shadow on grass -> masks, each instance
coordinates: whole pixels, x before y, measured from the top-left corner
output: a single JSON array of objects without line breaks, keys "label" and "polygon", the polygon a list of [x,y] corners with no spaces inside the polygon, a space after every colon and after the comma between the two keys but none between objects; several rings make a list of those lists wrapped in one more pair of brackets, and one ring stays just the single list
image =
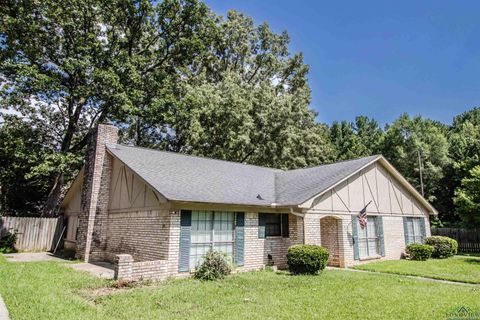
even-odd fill
[{"label": "shadow on grass", "polygon": [[469,259],[465,259],[465,262],[476,265],[480,266],[480,259],[467,258]]}]

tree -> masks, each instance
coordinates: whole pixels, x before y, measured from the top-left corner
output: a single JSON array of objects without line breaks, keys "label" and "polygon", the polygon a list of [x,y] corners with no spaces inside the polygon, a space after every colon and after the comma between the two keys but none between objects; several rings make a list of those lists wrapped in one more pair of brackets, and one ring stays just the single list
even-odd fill
[{"label": "tree", "polygon": [[0,127],[0,215],[6,214],[11,215],[29,215],[36,212],[40,209],[44,202],[48,193],[51,177],[48,172],[35,170],[39,163],[45,162],[50,156],[50,152],[47,146],[49,144],[48,135],[40,129],[32,127],[29,123],[23,121],[17,117],[11,115],[5,117],[4,123]]},{"label": "tree", "polygon": [[177,115],[176,121],[172,123],[176,141],[183,152],[240,162],[286,169],[301,167],[332,161],[332,149],[328,139],[326,126],[314,124],[314,116],[305,103],[294,94],[284,93],[279,96],[275,87],[268,81],[254,87],[247,83],[236,73],[232,72],[218,83],[206,83],[197,87],[190,86]]},{"label": "tree", "polygon": [[55,151],[51,162],[54,168],[64,168],[56,172],[46,204],[43,209],[45,214],[52,215],[58,206],[65,180],[65,168],[72,170],[79,164],[67,162],[82,152],[96,124],[107,120],[116,121],[133,116],[142,117],[146,113],[156,113],[169,108],[171,100],[178,98],[172,93],[184,73],[188,73],[192,66],[192,61],[210,46],[210,32],[215,32],[215,18],[204,4],[194,0],[177,1],[169,0],[156,4],[149,1],[104,0],[84,1],[75,0],[63,1],[20,1],[10,0],[0,6],[0,74],[3,84],[0,88],[0,108],[16,109],[32,126],[45,128],[53,137],[51,148]]},{"label": "tree", "polygon": [[383,138],[383,132],[376,121],[365,116],[357,116],[354,123],[345,121],[339,122],[333,122],[330,132],[330,137],[337,153],[336,158],[339,160],[345,160],[355,158],[368,156],[376,154],[380,152],[380,148]]},{"label": "tree", "polygon": [[446,178],[444,182],[446,189],[444,197],[445,201],[449,204],[449,221],[458,221],[458,213],[464,211],[464,208],[459,208],[457,204],[454,204],[454,197],[460,190],[463,179],[470,177],[472,169],[480,165],[480,108],[474,108],[454,118],[453,124],[448,136],[449,140],[449,153],[452,160],[450,166],[445,169],[445,174]]},{"label": "tree", "polygon": [[480,228],[480,166],[476,166],[469,171],[469,176],[462,179],[460,187],[455,190],[454,202],[458,210],[464,224],[468,228]]},{"label": "tree", "polygon": [[436,206],[442,203],[437,194],[441,189],[440,183],[443,177],[443,169],[449,164],[448,149],[448,142],[445,134],[446,130],[445,126],[439,123],[419,116],[411,118],[405,113],[396,120],[390,125],[386,129],[382,153],[405,177],[419,192],[421,191],[420,182],[420,169],[418,159],[418,153],[420,153],[422,168],[425,197]]}]

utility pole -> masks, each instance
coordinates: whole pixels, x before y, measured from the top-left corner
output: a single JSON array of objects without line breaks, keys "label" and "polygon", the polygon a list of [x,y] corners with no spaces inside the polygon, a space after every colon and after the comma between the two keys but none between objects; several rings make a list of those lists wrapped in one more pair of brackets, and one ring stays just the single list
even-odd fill
[{"label": "utility pole", "polygon": [[424,196],[424,187],[423,182],[422,165],[420,151],[421,150],[417,149],[418,158],[419,170],[420,177],[421,191],[422,196]]}]

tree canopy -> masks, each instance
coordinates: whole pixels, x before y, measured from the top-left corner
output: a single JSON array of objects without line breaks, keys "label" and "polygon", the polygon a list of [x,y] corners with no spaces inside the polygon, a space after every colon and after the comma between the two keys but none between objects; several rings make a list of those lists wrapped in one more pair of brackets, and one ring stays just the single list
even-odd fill
[{"label": "tree canopy", "polygon": [[[257,25],[249,16],[232,10],[224,17],[216,15],[203,3],[197,0],[133,1],[128,0],[58,1],[24,1],[6,0],[0,8],[0,116],[3,109],[3,122],[0,126],[0,211],[12,214],[54,215],[67,187],[82,165],[86,145],[97,123],[110,122],[119,126],[123,143],[284,169],[298,168],[382,153],[420,191],[420,170],[422,171],[425,195],[440,212],[441,221],[448,224],[459,223],[477,203],[472,190],[480,160],[480,108],[475,108],[456,117],[450,126],[418,116],[402,115],[383,129],[375,119],[360,115],[353,122],[341,121],[329,125],[318,123],[312,107],[307,67],[300,52],[290,52],[288,32],[275,33],[266,23]],[[463,219],[466,226],[472,221]]]}]

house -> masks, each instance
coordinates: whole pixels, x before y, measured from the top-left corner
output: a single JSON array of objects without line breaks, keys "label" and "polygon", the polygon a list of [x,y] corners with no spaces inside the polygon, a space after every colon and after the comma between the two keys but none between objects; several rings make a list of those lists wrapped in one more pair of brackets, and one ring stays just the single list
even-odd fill
[{"label": "house", "polygon": [[[315,244],[325,246],[330,252],[329,265],[345,267],[373,260],[399,259],[407,244],[420,241],[430,235],[429,216],[437,211],[406,181],[383,156],[374,156],[308,168],[287,171],[117,144],[117,128],[110,125],[99,125],[88,150],[84,167],[66,195],[61,207],[68,224],[64,247],[76,250],[77,257],[86,261],[108,261],[116,263],[116,277],[126,279],[160,279],[189,273],[201,260],[203,255],[211,248],[224,252],[240,271],[258,269],[268,264],[286,268],[286,255],[288,247],[295,244]],[[358,213],[369,203],[366,229],[359,226]]]}]

